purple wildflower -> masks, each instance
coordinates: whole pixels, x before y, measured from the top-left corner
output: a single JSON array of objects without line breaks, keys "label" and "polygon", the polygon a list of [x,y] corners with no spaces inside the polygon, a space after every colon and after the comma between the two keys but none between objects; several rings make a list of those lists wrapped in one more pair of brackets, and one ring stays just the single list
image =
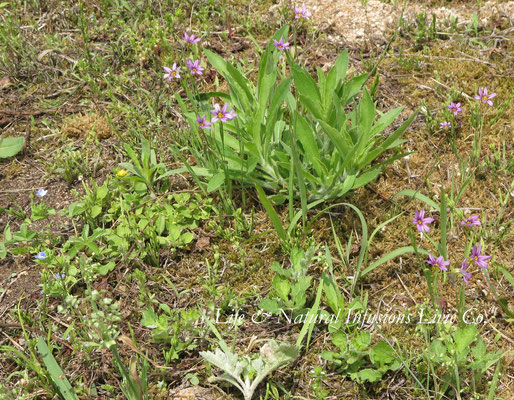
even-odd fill
[{"label": "purple wildflower", "polygon": [[419,211],[415,211],[415,216],[412,220],[413,223],[416,224],[416,227],[419,232],[430,232],[430,227],[429,229],[428,224],[433,223],[434,219],[429,217],[425,218],[425,210],[423,209],[418,212]]},{"label": "purple wildflower", "polygon": [[165,79],[169,79],[167,80],[172,81],[174,78],[179,79],[180,77],[179,71],[181,67],[178,67],[175,62],[172,67],[173,68],[165,67],[164,68],[165,72],[166,72],[163,77]]},{"label": "purple wildflower", "polygon": [[196,44],[200,42],[201,40],[201,38],[196,38],[194,34],[188,35],[188,33],[186,32],[184,32],[184,40],[189,43],[194,44]]},{"label": "purple wildflower", "polygon": [[442,255],[436,258],[433,255],[429,253],[429,260],[424,260],[429,264],[430,264],[435,267],[439,267],[438,268],[443,271],[448,271],[448,270],[447,266],[450,265],[450,261],[445,261]]},{"label": "purple wildflower", "polygon": [[440,128],[443,129],[450,129],[451,127],[451,126],[450,122],[445,121],[440,123]]},{"label": "purple wildflower", "polygon": [[481,224],[481,222],[479,220],[479,215],[473,215],[460,222],[460,225],[463,226],[471,226],[475,225],[480,226]]},{"label": "purple wildflower", "polygon": [[472,249],[471,255],[471,259],[480,267],[483,268],[487,268],[488,266],[487,260],[491,258],[493,256],[487,255],[482,255],[481,252],[481,245],[476,244]]},{"label": "purple wildflower", "polygon": [[43,260],[47,258],[46,252],[44,251],[39,252],[35,257],[34,255],[34,258],[39,260]]},{"label": "purple wildflower", "polygon": [[478,95],[473,96],[475,99],[480,100],[485,104],[490,104],[488,105],[493,106],[493,102],[494,101],[490,100],[498,95],[496,93],[488,94],[488,90],[487,87],[483,87],[485,88],[479,88],[478,91]]},{"label": "purple wildflower", "polygon": [[192,75],[202,75],[202,72],[204,69],[200,63],[200,61],[199,59],[195,60],[197,61],[187,60],[187,66],[189,69]]},{"label": "purple wildflower", "polygon": [[469,266],[468,262],[467,264],[467,259],[465,259],[461,264],[460,272],[462,276],[465,283],[468,284],[470,279],[471,279],[472,275],[471,273],[467,271],[467,269]]},{"label": "purple wildflower", "polygon": [[201,129],[210,129],[212,124],[208,121],[206,121],[206,116],[201,117],[198,115],[196,120],[199,125]]},{"label": "purple wildflower", "polygon": [[461,104],[460,102],[458,103],[451,102],[447,107],[449,108],[449,110],[453,112],[456,117],[460,112],[462,112]]},{"label": "purple wildflower", "polygon": [[285,40],[283,36],[282,36],[278,42],[276,39],[273,39],[273,44],[277,49],[281,50],[285,50],[289,49],[289,42],[285,42]]},{"label": "purple wildflower", "polygon": [[224,123],[235,118],[237,115],[234,111],[233,109],[229,111],[227,111],[227,109],[228,105],[226,103],[222,108],[218,103],[214,103],[214,109],[210,111],[214,116],[211,121],[213,123],[218,121],[219,120]]},{"label": "purple wildflower", "polygon": [[298,7],[296,6],[294,7],[295,19],[301,20],[303,18],[308,18],[312,15],[311,12],[306,9],[305,4],[303,4],[302,7]]}]

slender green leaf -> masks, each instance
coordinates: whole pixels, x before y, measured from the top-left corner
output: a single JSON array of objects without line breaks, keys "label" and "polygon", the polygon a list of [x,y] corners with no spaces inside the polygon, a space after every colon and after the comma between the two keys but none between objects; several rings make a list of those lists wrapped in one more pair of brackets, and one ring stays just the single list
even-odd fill
[{"label": "slender green leaf", "polygon": [[275,210],[273,206],[266,196],[264,191],[258,184],[254,184],[256,189],[260,200],[267,213],[270,218],[275,229],[278,235],[283,242],[287,242],[288,236],[282,225],[280,218]]},{"label": "slender green leaf", "polygon": [[44,339],[40,337],[37,340],[37,346],[38,350],[49,373],[55,385],[65,400],[79,400],[73,388],[56,361],[46,343]]}]

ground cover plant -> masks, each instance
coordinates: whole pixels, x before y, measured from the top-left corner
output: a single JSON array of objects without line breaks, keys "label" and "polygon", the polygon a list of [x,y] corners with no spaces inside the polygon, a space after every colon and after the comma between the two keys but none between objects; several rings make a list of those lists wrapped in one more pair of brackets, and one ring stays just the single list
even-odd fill
[{"label": "ground cover plant", "polygon": [[[101,0],[92,2],[17,0],[0,5],[0,396],[7,399],[327,399],[512,399],[514,322],[513,233],[514,160],[512,148],[514,23],[509,2],[411,1],[332,1],[353,15],[356,29],[363,19],[367,27],[363,37],[340,27],[328,1],[133,1]],[[385,29],[374,10],[388,6],[393,17]]]}]

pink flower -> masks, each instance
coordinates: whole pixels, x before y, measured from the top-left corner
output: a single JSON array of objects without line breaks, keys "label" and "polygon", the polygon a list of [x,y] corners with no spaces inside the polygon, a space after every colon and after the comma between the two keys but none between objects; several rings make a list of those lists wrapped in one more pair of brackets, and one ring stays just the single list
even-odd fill
[{"label": "pink flower", "polygon": [[189,69],[192,75],[202,75],[202,72],[204,69],[200,63],[200,61],[198,58],[197,60],[193,62],[192,60],[187,60],[187,66]]},{"label": "pink flower", "polygon": [[206,116],[200,117],[198,114],[197,116],[197,120],[196,120],[199,125],[201,129],[210,129],[212,124],[208,121],[206,121]]},{"label": "pink flower", "polygon": [[427,263],[439,268],[440,270],[444,271],[448,271],[448,270],[447,266],[450,265],[450,261],[445,261],[443,257],[444,256],[440,256],[436,259],[433,255],[429,253],[429,260],[425,260]]},{"label": "pink flower", "polygon": [[214,103],[214,108],[215,109],[211,110],[211,114],[214,115],[214,116],[211,121],[213,123],[218,121],[219,120],[224,123],[235,118],[237,115],[234,111],[234,109],[227,111],[227,109],[228,105],[226,103],[222,108],[218,103]]},{"label": "pink flower", "polygon": [[425,210],[423,209],[418,212],[419,211],[415,211],[415,216],[412,220],[413,223],[416,224],[416,227],[419,232],[430,232],[430,227],[429,229],[428,224],[433,223],[434,219],[429,217],[425,218]]},{"label": "pink flower", "polygon": [[470,279],[471,279],[472,275],[471,273],[467,271],[467,269],[469,266],[468,262],[467,264],[467,259],[465,259],[461,264],[460,272],[462,276],[465,283],[468,284]]},{"label": "pink flower", "polygon": [[481,222],[479,220],[479,215],[473,215],[460,222],[460,225],[463,226],[471,226],[475,225],[480,226],[481,224]]},{"label": "pink flower", "polygon": [[479,88],[478,91],[478,95],[473,96],[475,99],[480,100],[485,104],[490,104],[488,105],[493,106],[493,102],[494,101],[490,100],[498,95],[496,93],[488,94],[488,90],[487,87],[483,87],[485,88]]},{"label": "pink flower", "polygon": [[443,129],[447,129],[451,128],[451,126],[450,122],[445,121],[440,123],[440,128]]},{"label": "pink flower", "polygon": [[285,42],[285,40],[283,36],[282,36],[278,42],[276,39],[273,39],[273,45],[280,50],[285,50],[289,49],[289,42]]},{"label": "pink flower", "polygon": [[481,252],[481,245],[476,244],[472,249],[471,255],[471,259],[480,267],[483,268],[487,268],[488,266],[487,260],[491,258],[493,256],[487,255],[482,255]]},{"label": "pink flower", "polygon": [[189,43],[194,44],[196,44],[200,42],[201,40],[201,38],[196,38],[194,34],[188,35],[188,33],[186,32],[184,32],[184,40]]},{"label": "pink flower", "polygon": [[457,103],[452,102],[448,105],[447,106],[454,114],[456,117],[461,111],[462,113],[461,102]]},{"label": "pink flower", "polygon": [[303,4],[303,5],[301,8],[296,6],[294,8],[295,15],[295,19],[301,20],[303,18],[308,18],[312,15],[311,12],[306,9],[305,4]]},{"label": "pink flower", "polygon": [[166,72],[163,77],[165,79],[169,79],[167,80],[172,81],[174,78],[179,79],[180,77],[179,71],[181,67],[177,67],[176,63],[174,63],[172,67],[173,68],[164,67],[165,72]]}]

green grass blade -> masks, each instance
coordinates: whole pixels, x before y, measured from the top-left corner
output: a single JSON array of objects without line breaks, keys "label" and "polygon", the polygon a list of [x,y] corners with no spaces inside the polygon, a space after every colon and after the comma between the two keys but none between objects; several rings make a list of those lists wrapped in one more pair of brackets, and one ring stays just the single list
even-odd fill
[{"label": "green grass blade", "polygon": [[447,199],[446,194],[442,188],[441,191],[441,195],[440,218],[440,225],[441,237],[440,246],[439,250],[441,255],[443,255],[445,260],[449,259],[448,258],[447,253]]},{"label": "green grass blade", "polygon": [[[416,251],[413,246],[405,246],[407,247],[402,247],[395,250],[389,253],[382,257],[378,260],[373,263],[368,267],[364,269],[360,275],[361,278],[378,267],[384,263],[399,256],[403,254],[410,253],[415,253]],[[428,252],[422,249],[417,248],[418,253],[428,254]]]},{"label": "green grass blade", "polygon": [[282,225],[282,223],[278,215],[270,201],[268,199],[263,189],[257,184],[255,184],[256,189],[260,200],[272,222],[273,225],[278,235],[282,241],[287,242],[288,236]]},{"label": "green grass blade", "polygon": [[498,361],[495,372],[493,377],[488,395],[488,400],[494,400],[496,391],[497,390],[499,375],[501,368],[501,361]]},{"label": "green grass blade", "polygon": [[317,316],[322,295],[323,291],[323,281],[321,278],[320,280],[315,301],[312,307],[307,314],[304,324],[301,330],[298,338],[296,344],[297,347],[300,347],[302,343],[305,336],[307,335],[306,349],[308,349],[312,332],[316,324]]},{"label": "green grass blade", "polygon": [[394,194],[393,199],[399,196],[406,196],[420,200],[424,202],[431,207],[432,207],[432,209],[437,211],[440,210],[440,206],[434,201],[426,196],[414,190],[408,189],[407,190],[403,190],[399,192],[395,195]]},{"label": "green grass blade", "polygon": [[43,338],[38,338],[37,343],[37,348],[50,375],[59,392],[65,400],[79,400],[73,388],[65,376],[63,371],[59,366]]}]

